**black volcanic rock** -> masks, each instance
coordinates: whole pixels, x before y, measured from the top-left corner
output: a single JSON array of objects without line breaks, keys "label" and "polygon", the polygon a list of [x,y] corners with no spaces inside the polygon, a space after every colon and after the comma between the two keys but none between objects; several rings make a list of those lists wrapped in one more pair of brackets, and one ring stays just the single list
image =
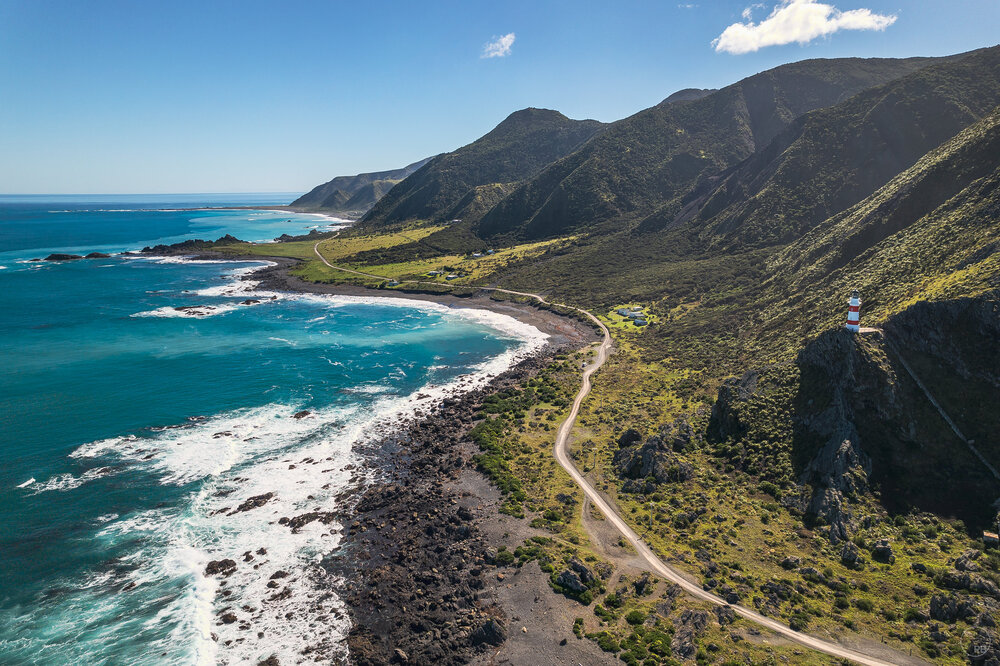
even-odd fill
[{"label": "black volcanic rock", "polygon": [[224,559],[210,561],[207,565],[205,571],[205,576],[213,576],[219,574],[223,576],[228,576],[236,570],[237,564],[233,559]]},{"label": "black volcanic rock", "polygon": [[196,252],[212,250],[219,246],[225,246],[247,242],[228,234],[213,241],[209,241],[198,239],[192,239],[169,245],[160,244],[152,247],[147,246],[141,250],[141,254],[162,255],[166,256],[191,254]]},{"label": "black volcanic rock", "polygon": [[54,253],[45,257],[44,261],[51,261],[55,262],[68,261],[83,259],[84,257],[80,255],[61,253]]},{"label": "black volcanic rock", "polygon": [[479,645],[486,644],[494,646],[498,646],[504,642],[507,638],[507,630],[496,619],[490,619],[480,627],[473,632],[470,638],[473,645]]}]

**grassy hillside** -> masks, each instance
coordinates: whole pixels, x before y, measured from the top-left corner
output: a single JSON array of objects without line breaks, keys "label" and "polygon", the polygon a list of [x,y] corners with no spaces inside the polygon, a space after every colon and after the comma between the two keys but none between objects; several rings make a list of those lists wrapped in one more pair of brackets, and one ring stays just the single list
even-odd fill
[{"label": "grassy hillside", "polygon": [[710,242],[728,247],[746,247],[785,243],[797,238],[814,225],[860,201],[928,152],[1000,105],[1000,46],[957,60],[930,66],[892,82],[863,92],[840,104],[803,115],[769,145],[730,171],[705,193],[698,192],[677,216],[660,214],[657,225],[653,219],[646,226],[675,226],[691,218]]},{"label": "grassy hillside", "polygon": [[[447,221],[449,212],[461,212],[459,204],[477,187],[508,183],[528,178],[550,163],[570,153],[603,128],[603,124],[592,120],[572,120],[555,111],[530,108],[513,113],[488,134],[470,144],[450,153],[437,156],[390,191],[363,219],[364,226],[373,227],[415,219]],[[479,210],[475,208],[465,208],[465,213],[475,215]]]},{"label": "grassy hillside", "polygon": [[995,111],[924,157],[870,197],[845,212],[826,221],[773,256],[766,266],[771,277],[761,293],[761,314],[753,323],[764,337],[778,330],[791,337],[809,337],[839,322],[844,297],[853,287],[863,291],[865,321],[880,321],[918,301],[950,299],[977,295],[1000,285],[1000,110]]},{"label": "grassy hillside", "polygon": [[485,237],[509,235],[534,238],[555,235],[620,217],[643,217],[683,193],[699,180],[740,162],[773,139],[798,116],[812,110],[837,103],[865,89],[897,78],[929,64],[929,59],[884,60],[843,59],[803,61],[760,73],[709,95],[689,101],[667,101],[610,125],[606,131],[569,157],[554,164],[525,183],[481,219],[479,234]]}]

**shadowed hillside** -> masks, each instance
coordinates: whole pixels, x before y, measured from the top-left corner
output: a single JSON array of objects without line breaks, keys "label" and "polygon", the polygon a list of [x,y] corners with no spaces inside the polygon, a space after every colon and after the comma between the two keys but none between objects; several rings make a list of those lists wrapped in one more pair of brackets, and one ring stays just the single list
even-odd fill
[{"label": "shadowed hillside", "polygon": [[340,176],[314,188],[290,204],[299,209],[320,211],[338,214],[351,218],[360,217],[368,210],[397,183],[424,165],[431,158],[426,158],[400,169],[379,172],[365,173],[352,176]]},{"label": "shadowed hillside", "polygon": [[[449,212],[474,214],[486,208],[486,204],[459,206],[478,186],[493,186],[502,188],[507,184],[528,178],[547,165],[570,153],[603,128],[603,124],[593,120],[572,120],[553,110],[529,108],[513,113],[489,133],[476,141],[453,152],[438,155],[396,187],[365,216],[363,223],[369,227],[416,219],[447,221]],[[493,202],[487,194],[486,202]]]},{"label": "shadowed hillside", "polygon": [[647,228],[676,226],[692,219],[704,237],[714,244],[744,248],[760,245],[785,243],[799,237],[814,225],[860,201],[928,152],[993,110],[1000,101],[1000,47],[980,51],[964,59],[933,65],[893,82],[863,92],[840,104],[803,115],[767,146],[730,171],[706,192],[696,192],[676,216],[666,211],[644,222]]},{"label": "shadowed hillside", "polygon": [[739,162],[767,144],[801,114],[842,101],[864,89],[898,78],[929,64],[933,60],[917,58],[902,60],[854,59],[812,60],[786,65],[758,74],[709,95],[688,101],[667,101],[611,125],[608,129],[577,152],[545,169],[512,193],[482,219],[478,232],[484,237],[512,234],[518,237],[535,238],[559,234],[614,218],[646,216],[696,183],[699,177],[712,175]]}]

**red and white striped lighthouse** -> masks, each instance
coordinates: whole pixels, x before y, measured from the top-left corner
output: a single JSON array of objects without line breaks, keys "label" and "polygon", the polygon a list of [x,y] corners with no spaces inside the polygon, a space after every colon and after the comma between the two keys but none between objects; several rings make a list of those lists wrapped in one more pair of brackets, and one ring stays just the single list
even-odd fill
[{"label": "red and white striped lighthouse", "polygon": [[847,322],[846,327],[849,331],[857,333],[860,328],[860,311],[861,301],[858,290],[854,289],[848,302],[849,303]]}]

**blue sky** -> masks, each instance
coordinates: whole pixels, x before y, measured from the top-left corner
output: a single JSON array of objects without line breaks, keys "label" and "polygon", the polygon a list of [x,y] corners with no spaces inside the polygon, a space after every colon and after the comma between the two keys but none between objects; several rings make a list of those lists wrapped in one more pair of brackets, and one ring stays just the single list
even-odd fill
[{"label": "blue sky", "polygon": [[[926,0],[770,0],[766,2],[495,2],[183,2],[0,0],[0,193],[48,193],[303,191],[336,175],[392,168],[466,144],[488,131],[512,111],[528,106],[554,108],[573,118],[619,119],[656,103],[680,87],[719,87],[785,62],[817,57],[945,55],[1000,42],[1000,0],[964,0],[948,3]],[[814,24],[789,26],[790,8],[812,12]],[[486,45],[499,41],[486,58]]]}]

